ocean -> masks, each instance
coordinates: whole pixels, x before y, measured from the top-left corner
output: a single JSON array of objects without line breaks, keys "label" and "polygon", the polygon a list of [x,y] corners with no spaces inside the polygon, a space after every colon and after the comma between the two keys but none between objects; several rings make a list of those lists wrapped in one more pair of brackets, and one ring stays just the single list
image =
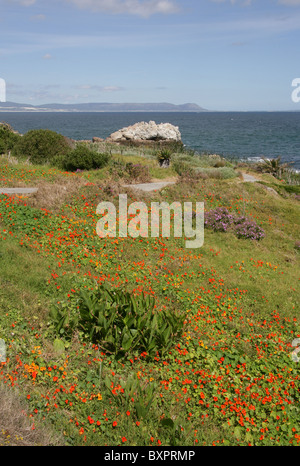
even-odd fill
[{"label": "ocean", "polygon": [[148,112],[116,113],[93,113],[87,112],[73,113],[69,112],[55,113],[18,113],[0,112],[0,120],[8,123],[16,130],[23,134],[32,129],[49,129],[60,133],[75,140],[91,139],[95,136],[105,138],[109,136],[114,131],[141,121],[147,122],[151,120],[157,123],[169,123],[178,126],[185,146],[199,153],[216,153],[227,158],[232,158],[246,160],[257,160],[262,157],[271,158],[281,157],[282,162],[292,162],[291,168],[300,170],[300,112],[214,112],[192,113],[152,113]]}]

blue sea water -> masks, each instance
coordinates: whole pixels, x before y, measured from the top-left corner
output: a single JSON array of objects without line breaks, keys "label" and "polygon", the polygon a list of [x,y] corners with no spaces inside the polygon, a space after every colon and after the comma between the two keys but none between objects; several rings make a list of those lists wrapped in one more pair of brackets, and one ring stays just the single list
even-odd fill
[{"label": "blue sea water", "polygon": [[0,112],[0,120],[9,123],[16,130],[23,134],[29,130],[38,128],[49,129],[60,133],[75,140],[90,139],[95,136],[105,138],[119,129],[141,121],[154,121],[159,124],[168,122],[179,127],[183,143],[188,147],[200,153],[216,153],[229,158],[248,159],[281,157],[282,162],[293,162],[292,168],[300,170],[300,112],[215,112],[193,113],[145,113],[139,112],[125,113],[93,113],[87,112],[73,113],[69,112],[55,113],[18,113]]}]

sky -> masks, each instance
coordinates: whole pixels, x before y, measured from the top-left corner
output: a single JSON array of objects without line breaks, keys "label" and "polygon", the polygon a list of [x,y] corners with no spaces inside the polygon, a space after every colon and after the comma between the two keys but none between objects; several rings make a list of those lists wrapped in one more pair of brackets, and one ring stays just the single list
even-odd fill
[{"label": "sky", "polygon": [[6,101],[31,104],[101,102],[140,103],[167,102],[175,104],[195,103],[210,111],[278,111],[300,110],[300,103],[292,99],[293,85],[300,80],[300,32],[300,0],[0,0],[0,77],[6,81]]}]

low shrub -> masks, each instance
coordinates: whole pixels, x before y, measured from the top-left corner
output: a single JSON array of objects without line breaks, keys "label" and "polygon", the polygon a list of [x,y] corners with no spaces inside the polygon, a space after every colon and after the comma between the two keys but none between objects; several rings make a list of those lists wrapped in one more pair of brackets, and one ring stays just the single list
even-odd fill
[{"label": "low shrub", "polygon": [[281,158],[279,155],[279,157],[271,159],[270,159],[263,157],[262,158],[261,162],[259,162],[256,166],[256,171],[264,173],[269,173],[275,177],[275,178],[279,178],[282,177],[286,170],[290,167],[291,163],[281,163]]},{"label": "low shrub", "polygon": [[138,182],[149,182],[151,179],[149,168],[147,165],[139,164],[141,163],[124,162],[121,160],[115,160],[110,160],[110,165],[109,169],[110,175],[114,178],[122,178],[127,181]]},{"label": "low shrub", "polygon": [[76,148],[62,158],[56,161],[67,171],[85,170],[98,169],[104,167],[108,163],[109,157],[109,153],[100,153],[95,150],[91,150],[84,144],[79,144]]},{"label": "low shrub", "polygon": [[126,172],[126,163],[121,160],[116,160],[112,158],[110,161],[109,166],[109,171],[110,175],[114,178],[122,178],[125,176]]},{"label": "low shrub", "polygon": [[265,236],[264,230],[256,224],[256,222],[244,216],[236,217],[228,211],[228,209],[224,207],[220,207],[206,212],[204,220],[205,227],[212,229],[214,231],[218,231],[222,232],[231,231],[239,238],[246,238],[258,241]]},{"label": "low shrub", "polygon": [[195,170],[197,174],[207,175],[207,178],[220,179],[231,179],[237,177],[237,173],[236,172],[233,168],[225,166],[222,166],[218,168],[213,167],[211,168],[196,168]]},{"label": "low shrub", "polygon": [[207,227],[215,231],[221,231],[225,232],[231,227],[234,222],[234,216],[228,212],[230,211],[224,207],[222,207],[211,210],[205,214],[205,218],[204,223]]},{"label": "low shrub", "polygon": [[54,157],[67,155],[72,149],[72,141],[60,134],[50,130],[44,129],[39,129],[37,130],[30,130],[23,136],[19,140],[13,147],[12,155],[19,159],[28,159],[31,163],[38,164],[48,164]]},{"label": "low shrub", "polygon": [[130,179],[134,181],[143,182],[147,182],[151,179],[149,171],[149,167],[145,165],[139,164],[127,163],[125,168],[127,173],[128,173]]},{"label": "low shrub", "polygon": [[21,135],[13,131],[12,127],[6,123],[0,123],[0,154],[5,154],[12,150],[13,148],[21,138]]},{"label": "low shrub", "polygon": [[176,173],[180,176],[186,177],[189,176],[193,176],[194,172],[194,171],[190,164],[187,162],[183,160],[175,160],[173,163],[173,167]]},{"label": "low shrub", "polygon": [[105,285],[89,291],[80,290],[74,298],[73,305],[69,303],[61,303],[52,308],[50,315],[58,334],[72,335],[74,331],[81,331],[86,338],[114,356],[118,359],[128,353],[145,352],[150,355],[158,353],[163,354],[169,350],[174,343],[174,338],[177,334],[182,332],[184,317],[175,312],[155,311],[155,299],[150,296],[135,296],[121,289],[110,289]]},{"label": "low shrub", "polygon": [[256,222],[246,217],[240,217],[236,219],[235,218],[234,223],[233,230],[237,237],[240,238],[248,238],[253,240],[257,240],[257,241],[261,239],[265,236],[264,231],[263,229],[256,224]]},{"label": "low shrub", "polygon": [[[182,157],[176,157],[173,162],[173,167],[176,173],[180,176],[191,179],[191,178],[198,179],[206,179],[210,178],[215,179],[230,179],[234,178],[238,176],[237,172],[231,166],[225,166],[225,161],[219,161],[215,162],[207,157],[199,157],[195,156],[193,160],[190,156],[190,158]],[[209,163],[213,163],[215,166],[209,166]]]},{"label": "low shrub", "polygon": [[238,173],[232,167],[224,166],[226,167],[221,167],[217,170],[219,170],[221,174],[221,178],[224,179],[230,179],[234,178],[238,176]]},{"label": "low shrub", "polygon": [[160,166],[162,167],[169,166],[171,157],[172,156],[172,152],[170,149],[166,148],[163,148],[157,152],[157,160]]}]

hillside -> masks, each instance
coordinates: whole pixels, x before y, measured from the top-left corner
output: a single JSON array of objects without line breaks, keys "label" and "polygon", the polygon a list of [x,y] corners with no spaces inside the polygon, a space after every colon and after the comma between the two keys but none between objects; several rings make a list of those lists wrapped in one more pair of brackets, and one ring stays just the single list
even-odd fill
[{"label": "hillside", "polygon": [[193,103],[188,103],[180,105],[176,105],[168,103],[92,103],[70,104],[53,103],[35,106],[30,104],[22,104],[11,102],[0,102],[0,111],[11,112],[89,112],[205,112],[207,110]]},{"label": "hillside", "polygon": [[[88,146],[102,151],[106,148],[109,158],[103,168],[69,172],[50,165],[32,165],[25,159],[16,160],[7,156],[0,156],[1,187],[29,186],[39,188],[33,195],[0,194],[0,335],[6,342],[7,361],[0,364],[0,395],[4,393],[6,403],[0,403],[0,444],[34,445],[41,444],[116,446],[193,446],[213,445],[248,446],[299,445],[299,363],[292,343],[300,338],[299,298],[299,188],[246,164],[233,164],[216,156],[197,156],[182,152],[172,154],[170,167],[160,168],[155,151],[92,144]],[[104,200],[118,206],[120,194],[127,194],[128,204],[140,201],[150,208],[152,202],[204,202],[206,223],[203,246],[197,249],[186,249],[185,237],[165,236],[98,237],[96,227],[101,216],[96,207]],[[144,192],[136,189],[135,184],[157,180],[175,181],[160,191]],[[27,412],[27,426],[20,426],[20,412]],[[257,181],[245,182],[242,173],[254,176]]]}]

